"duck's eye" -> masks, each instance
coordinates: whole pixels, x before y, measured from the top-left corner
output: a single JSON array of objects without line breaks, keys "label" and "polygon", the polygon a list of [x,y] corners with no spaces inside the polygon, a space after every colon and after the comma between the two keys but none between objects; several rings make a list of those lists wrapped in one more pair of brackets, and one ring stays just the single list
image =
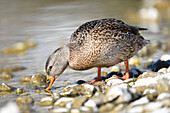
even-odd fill
[{"label": "duck's eye", "polygon": [[52,67],[51,65],[49,68],[49,71],[51,71]]}]

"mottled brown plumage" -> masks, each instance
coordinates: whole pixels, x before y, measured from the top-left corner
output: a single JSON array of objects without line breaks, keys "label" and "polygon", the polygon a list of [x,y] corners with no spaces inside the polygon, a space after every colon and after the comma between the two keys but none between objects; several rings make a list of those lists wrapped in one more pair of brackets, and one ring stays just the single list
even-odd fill
[{"label": "mottled brown plumage", "polygon": [[149,41],[144,40],[144,38],[140,35],[138,27],[128,25],[123,22],[124,21],[113,19],[103,19],[99,20],[95,20],[90,22],[88,22],[80,26],[72,35],[70,39],[70,43],[68,45],[70,49],[70,52],[69,65],[72,69],[79,70],[88,69],[94,67],[109,67],[128,59],[137,53],[142,47],[146,45]]},{"label": "mottled brown plumage", "polygon": [[[125,60],[125,64],[127,68],[126,72],[128,73],[128,59],[133,56],[143,47],[151,41],[146,40],[140,35],[139,30],[147,30],[144,28],[139,28],[139,27],[126,24],[123,21],[114,19],[102,19],[100,20],[96,20],[88,22],[80,26],[71,36],[70,41],[67,45],[56,50],[48,59],[46,65],[46,70],[49,76],[57,77],[64,71],[67,66],[75,70],[84,70],[96,67],[100,68],[97,70],[100,70],[102,66],[103,67],[109,67],[117,64]],[[126,79],[130,78],[129,77],[129,73],[125,78]],[[100,74],[98,72],[98,76],[101,81]],[[51,86],[47,88],[48,90]]]}]

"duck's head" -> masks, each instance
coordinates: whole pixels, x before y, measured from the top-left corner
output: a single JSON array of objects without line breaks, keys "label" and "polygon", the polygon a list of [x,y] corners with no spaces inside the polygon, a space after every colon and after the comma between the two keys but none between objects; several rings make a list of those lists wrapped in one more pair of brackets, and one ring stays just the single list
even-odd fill
[{"label": "duck's head", "polygon": [[63,46],[65,47],[61,47],[54,51],[49,57],[46,63],[45,70],[46,68],[47,76],[47,83],[45,87],[45,89],[49,90],[51,86],[54,81],[66,68],[68,64],[68,61],[70,53],[69,48],[68,46]]}]

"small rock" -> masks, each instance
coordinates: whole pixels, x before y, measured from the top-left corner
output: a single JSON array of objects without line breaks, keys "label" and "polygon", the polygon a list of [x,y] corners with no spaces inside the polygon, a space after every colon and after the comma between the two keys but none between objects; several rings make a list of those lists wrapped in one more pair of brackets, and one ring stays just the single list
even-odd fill
[{"label": "small rock", "polygon": [[19,102],[21,102],[22,98],[23,97],[18,97],[16,101]]},{"label": "small rock", "polygon": [[138,66],[140,62],[140,59],[136,56],[132,56],[134,57],[130,58],[129,62],[129,66],[130,65]]},{"label": "small rock", "polygon": [[139,70],[139,69],[133,68],[129,70],[130,78],[137,78],[140,74],[144,73]]},{"label": "small rock", "polygon": [[83,84],[87,82],[83,80],[78,80],[76,83],[80,85],[81,84]]},{"label": "small rock", "polygon": [[126,83],[122,84],[121,84],[111,88],[106,94],[106,100],[108,101],[112,101],[116,99],[116,103],[129,102],[137,98],[138,97],[137,93],[135,89],[128,86],[128,84],[124,84]]},{"label": "small rock", "polygon": [[111,111],[113,109],[114,105],[110,103],[107,103],[103,105],[99,108],[99,112],[101,112],[102,113]]},{"label": "small rock", "polygon": [[79,108],[87,101],[87,97],[77,97],[75,98],[74,98],[72,106],[74,108]]},{"label": "small rock", "polygon": [[105,77],[109,74],[107,72],[103,72],[102,70],[101,75],[101,76]]},{"label": "small rock", "polygon": [[95,113],[98,109],[96,103],[95,104],[94,100],[89,99],[84,105],[84,106],[88,107],[94,111]]},{"label": "small rock", "polygon": [[145,89],[143,93],[143,95],[147,96],[150,101],[155,101],[157,97],[157,91],[154,89]]},{"label": "small rock", "polygon": [[115,86],[123,83],[124,82],[120,79],[114,78],[116,77],[112,77],[107,80],[107,85],[110,86]]},{"label": "small rock", "polygon": [[16,91],[19,96],[21,94],[25,91],[23,89],[19,88],[17,88],[17,91]]},{"label": "small rock", "polygon": [[120,72],[120,68],[117,66],[112,66],[111,72]]},{"label": "small rock", "polygon": [[5,54],[17,53],[21,53],[25,52],[26,48],[26,46],[22,43],[18,43],[10,47],[6,48],[5,48],[1,51]]},{"label": "small rock", "polygon": [[51,113],[68,113],[70,111],[66,108],[55,108],[49,111],[53,112]]},{"label": "small rock", "polygon": [[91,110],[87,107],[83,106],[82,107],[81,105],[80,110],[83,112],[87,112]]},{"label": "small rock", "polygon": [[25,67],[9,67],[5,68],[1,68],[0,71],[1,72],[13,72],[20,71],[26,69]]},{"label": "small rock", "polygon": [[71,109],[71,113],[80,113],[80,110],[78,109]]},{"label": "small rock", "polygon": [[41,99],[40,102],[40,106],[52,106],[54,102],[54,101],[52,97],[45,97]]},{"label": "small rock", "polygon": [[170,55],[168,54],[164,55],[162,55],[160,59],[162,61],[166,61],[170,60]]},{"label": "small rock", "polygon": [[167,68],[162,68],[158,70],[159,73],[163,72],[161,73],[167,73]]},{"label": "small rock", "polygon": [[9,92],[13,91],[13,88],[12,87],[7,85],[8,84],[2,83],[0,86],[0,92]]},{"label": "small rock", "polygon": [[155,77],[159,74],[155,72],[145,72],[139,76],[138,77],[137,79],[146,78],[151,77]]},{"label": "small rock", "polygon": [[131,103],[130,106],[136,106],[143,105],[149,103],[149,101],[148,97],[144,96],[146,97],[143,97]]},{"label": "small rock", "polygon": [[6,72],[2,72],[0,75],[0,78],[5,81],[9,81],[7,80],[11,79],[12,75],[10,73]]},{"label": "small rock", "polygon": [[33,75],[31,78],[31,83],[34,85],[40,86],[46,83],[46,76],[44,75]]},{"label": "small rock", "polygon": [[170,93],[161,93],[157,98],[158,101],[167,100],[165,99],[170,99]]},{"label": "small rock", "polygon": [[168,68],[170,65],[170,60],[166,61],[157,60],[157,61],[148,66],[148,69],[150,69],[155,72],[157,72],[159,69],[164,68]]},{"label": "small rock", "polygon": [[[167,77],[163,78],[159,78],[158,81],[156,88],[157,86],[157,90],[158,94],[160,94],[164,92],[170,93],[170,84],[169,83],[170,79],[168,79],[168,76],[170,76],[170,75],[167,75]],[[166,76],[165,74],[164,76]],[[169,78],[170,78],[170,77],[169,77]]]},{"label": "small rock", "polygon": [[36,47],[36,43],[29,39],[28,39],[23,42],[27,49],[28,48],[32,48]]},{"label": "small rock", "polygon": [[73,97],[81,95],[86,95],[84,96],[90,97],[95,93],[96,89],[93,85],[85,84],[80,85],[76,84],[74,85],[70,85],[63,89],[62,91],[63,92],[59,94],[62,96],[66,96]]},{"label": "small rock", "polygon": [[170,73],[170,65],[167,70],[168,73]]},{"label": "small rock", "polygon": [[119,72],[110,72],[107,76],[106,78],[109,78],[115,75],[120,76],[118,77],[123,77],[123,74]]},{"label": "small rock", "polygon": [[73,98],[69,97],[61,97],[61,98],[57,100],[54,104],[54,106],[65,107],[66,104],[70,102],[73,102]]},{"label": "small rock", "polygon": [[21,81],[24,82],[30,82],[31,80],[31,76],[25,76],[23,77],[22,77]]},{"label": "small rock", "polygon": [[32,104],[33,105],[34,103],[34,99],[30,96],[26,96],[22,98],[21,103],[30,104]]}]

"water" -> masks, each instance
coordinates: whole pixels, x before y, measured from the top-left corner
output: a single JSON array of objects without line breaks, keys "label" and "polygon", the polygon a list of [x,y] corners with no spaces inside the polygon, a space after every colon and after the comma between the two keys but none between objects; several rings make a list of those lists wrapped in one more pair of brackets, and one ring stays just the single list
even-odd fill
[{"label": "water", "polygon": [[[118,0],[72,0],[19,0],[0,0],[0,51],[4,48],[23,41],[27,39],[31,39],[37,43],[36,48],[27,50],[23,55],[5,55],[0,52],[0,68],[7,67],[23,66],[26,67],[26,70],[15,72],[13,78],[6,83],[22,87],[20,82],[21,76],[35,74],[43,70],[46,61],[48,57],[54,50],[68,42],[71,35],[76,29],[81,24],[91,20],[105,18],[116,18],[121,19],[130,24],[136,25],[140,25],[145,27],[150,26],[138,20],[135,16],[130,16],[138,12],[146,4],[140,0],[128,0],[124,1]],[[68,76],[70,77],[69,80],[72,83],[81,78],[84,77],[83,79],[89,79],[94,77],[93,69],[81,72],[67,69],[57,81],[55,84],[60,86],[64,81],[68,81]],[[151,33],[150,30],[143,33],[146,39],[155,40],[159,40],[164,41],[169,40],[169,33],[165,37],[161,32],[162,26],[169,27],[169,21],[165,19],[166,20],[161,21],[156,24],[159,28],[158,32],[154,33]],[[4,82],[1,79],[0,82]],[[84,76],[88,74],[89,76]]]}]

